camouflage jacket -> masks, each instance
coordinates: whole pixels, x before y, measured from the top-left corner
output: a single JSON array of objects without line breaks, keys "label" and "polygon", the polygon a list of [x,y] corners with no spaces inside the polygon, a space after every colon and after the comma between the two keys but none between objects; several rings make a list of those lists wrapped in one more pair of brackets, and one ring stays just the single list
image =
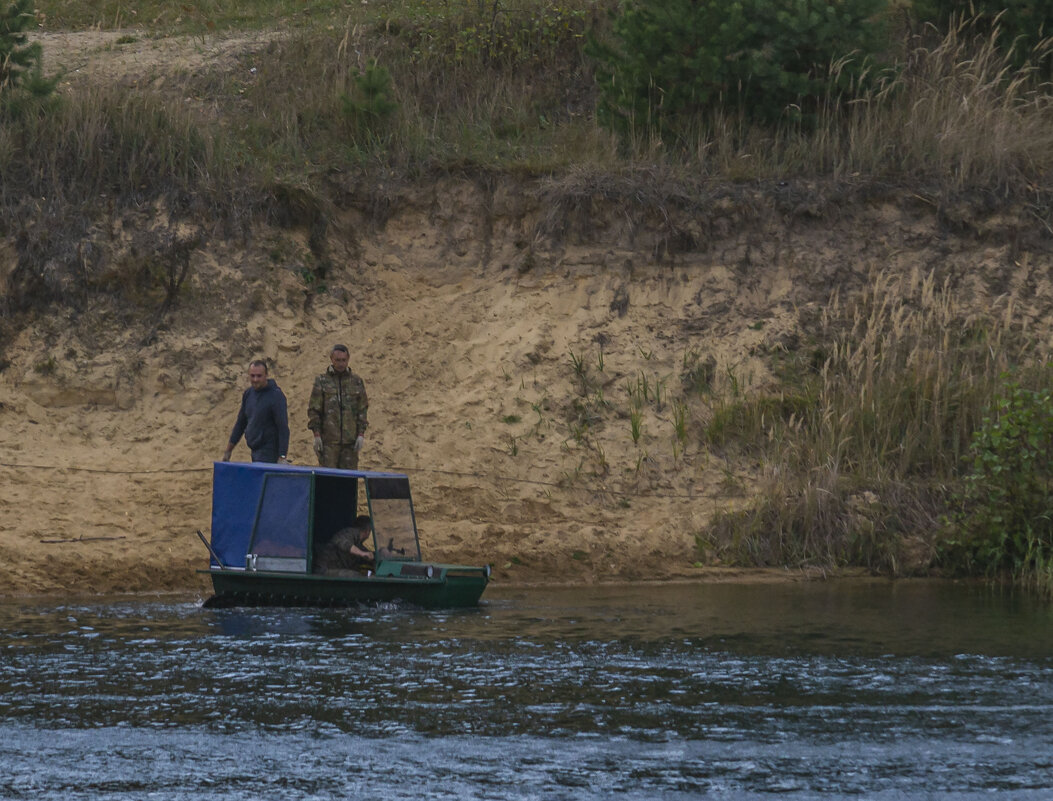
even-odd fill
[{"label": "camouflage jacket", "polygon": [[308,427],[328,445],[354,443],[357,437],[366,432],[368,403],[363,380],[349,369],[339,375],[330,366],[325,373],[316,377],[308,405]]}]

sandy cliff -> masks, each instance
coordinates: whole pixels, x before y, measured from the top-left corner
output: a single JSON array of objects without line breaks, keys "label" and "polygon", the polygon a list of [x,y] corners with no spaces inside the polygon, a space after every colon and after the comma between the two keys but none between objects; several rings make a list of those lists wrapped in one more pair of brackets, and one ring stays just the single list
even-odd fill
[{"label": "sandy cliff", "polygon": [[[370,429],[361,465],[410,473],[424,551],[435,558],[495,565],[497,581],[574,581],[722,576],[719,566],[698,567],[693,538],[714,511],[747,503],[759,466],[729,461],[700,446],[696,432],[707,405],[686,386],[696,365],[715,362],[716,392],[770,385],[771,353],[800,346],[801,316],[814,313],[835,289],[849,297],[876,271],[935,273],[968,303],[981,306],[997,295],[1015,294],[1032,326],[1048,326],[1053,306],[1050,249],[1013,218],[974,220],[959,228],[944,210],[892,191],[866,201],[848,188],[730,189],[688,206],[639,204],[613,187],[581,178],[580,187],[452,175],[418,187],[385,187],[385,215],[350,201],[334,210],[320,250],[306,226],[258,228],[237,239],[222,236],[205,221],[171,220],[165,208],[153,207],[104,223],[95,242],[120,282],[137,232],[168,225],[174,237],[195,236],[187,281],[153,337],[150,315],[126,315],[100,301],[79,312],[59,311],[33,319],[5,348],[0,383],[0,594],[206,588],[196,571],[208,558],[194,531],[209,529],[211,462],[222,454],[251,358],[264,357],[289,398],[294,462],[313,462],[305,409],[313,377],[325,368],[330,345],[345,342],[370,394]],[[643,384],[650,390],[634,440],[629,395]],[[18,256],[14,241],[0,241],[0,280],[8,280]],[[683,401],[690,436],[684,444],[676,437],[676,403]],[[249,458],[243,443],[234,458]]]}]

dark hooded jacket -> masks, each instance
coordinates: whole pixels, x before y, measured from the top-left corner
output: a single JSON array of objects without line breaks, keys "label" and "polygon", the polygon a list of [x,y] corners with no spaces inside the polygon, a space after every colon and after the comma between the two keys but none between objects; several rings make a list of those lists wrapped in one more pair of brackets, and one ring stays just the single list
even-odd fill
[{"label": "dark hooded jacket", "polygon": [[244,391],[238,415],[230,436],[230,444],[235,446],[244,433],[246,443],[252,452],[253,461],[276,461],[287,454],[290,434],[288,422],[286,397],[274,379],[268,379],[266,387],[259,390],[250,387]]}]

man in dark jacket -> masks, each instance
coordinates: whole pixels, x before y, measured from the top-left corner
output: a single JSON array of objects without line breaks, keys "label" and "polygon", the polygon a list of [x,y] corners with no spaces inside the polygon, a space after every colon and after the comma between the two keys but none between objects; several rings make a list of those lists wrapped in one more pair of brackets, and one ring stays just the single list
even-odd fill
[{"label": "man in dark jacket", "polygon": [[285,464],[290,435],[288,423],[286,397],[275,381],[269,378],[267,364],[260,359],[250,363],[249,374],[250,387],[243,393],[240,409],[222,460],[229,461],[234,448],[244,433],[246,443],[250,449],[253,462],[276,462]]}]

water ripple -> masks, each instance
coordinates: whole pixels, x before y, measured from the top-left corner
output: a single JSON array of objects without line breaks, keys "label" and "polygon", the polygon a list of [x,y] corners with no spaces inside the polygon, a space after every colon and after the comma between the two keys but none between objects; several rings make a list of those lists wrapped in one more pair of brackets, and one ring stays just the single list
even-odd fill
[{"label": "water ripple", "polygon": [[615,794],[638,798],[676,798],[721,793],[750,796],[912,798],[924,786],[927,798],[963,798],[997,791],[1000,798],[1049,798],[1053,792],[1053,630],[1046,609],[988,596],[896,593],[840,598],[827,587],[803,587],[791,605],[780,587],[771,598],[758,591],[669,590],[513,593],[477,610],[435,613],[401,607],[343,610],[203,610],[196,604],[130,603],[0,609],[0,766],[0,797],[46,799],[330,798],[361,794],[379,798],[600,798]]}]

